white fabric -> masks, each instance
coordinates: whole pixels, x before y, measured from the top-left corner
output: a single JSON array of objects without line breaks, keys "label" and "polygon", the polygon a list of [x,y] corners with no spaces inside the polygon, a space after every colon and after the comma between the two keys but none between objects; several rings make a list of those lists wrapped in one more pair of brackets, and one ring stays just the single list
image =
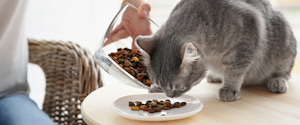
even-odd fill
[{"label": "white fabric", "polygon": [[25,12],[28,0],[0,0],[0,97],[10,94],[29,94],[29,89],[27,81],[27,75],[28,53],[28,44],[24,32],[24,27],[25,21],[24,23]]}]

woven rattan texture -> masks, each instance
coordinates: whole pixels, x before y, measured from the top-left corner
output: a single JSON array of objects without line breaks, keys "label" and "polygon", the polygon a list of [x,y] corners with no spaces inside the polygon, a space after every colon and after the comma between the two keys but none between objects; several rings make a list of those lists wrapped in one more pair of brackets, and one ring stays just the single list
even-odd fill
[{"label": "woven rattan texture", "polygon": [[46,41],[42,40],[28,39],[29,47],[29,62],[39,65],[43,70],[45,74],[46,80],[46,90],[45,99],[43,105],[43,109],[54,121],[60,125],[62,124],[73,125],[82,124],[86,124],[82,119],[80,108],[81,103],[86,96],[94,90],[102,86],[102,83],[100,75],[100,70],[98,66],[94,61],[91,54],[87,50],[82,48],[77,44],[71,42],[55,41]]}]

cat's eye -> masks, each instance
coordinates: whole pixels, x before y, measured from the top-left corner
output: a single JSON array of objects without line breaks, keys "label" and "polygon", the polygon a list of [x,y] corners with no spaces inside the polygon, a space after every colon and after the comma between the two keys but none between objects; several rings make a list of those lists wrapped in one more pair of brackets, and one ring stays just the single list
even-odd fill
[{"label": "cat's eye", "polygon": [[185,86],[181,86],[181,87],[174,89],[179,92],[183,92],[187,90],[185,89],[188,87]]}]

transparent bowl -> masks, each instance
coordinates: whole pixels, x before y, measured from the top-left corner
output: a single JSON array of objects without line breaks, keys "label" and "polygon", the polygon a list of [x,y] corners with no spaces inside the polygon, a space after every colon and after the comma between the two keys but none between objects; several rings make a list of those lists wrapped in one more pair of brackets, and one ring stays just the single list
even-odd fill
[{"label": "transparent bowl", "polygon": [[[95,62],[105,71],[116,79],[120,81],[120,82],[130,86],[149,89],[153,86],[149,87],[145,85],[130,74],[121,67],[107,55],[113,52],[117,52],[118,47],[119,48],[124,48],[126,47],[131,49],[132,42],[132,38],[130,37],[124,39],[120,39],[119,41],[112,43],[104,47],[103,48],[104,43],[107,39],[107,36],[115,29],[117,25],[114,24],[120,24],[121,20],[122,20],[122,16],[126,9],[133,9],[131,8],[137,9],[136,7],[128,3],[125,3],[123,7],[121,7],[121,8],[112,21],[105,34],[103,38],[100,42],[99,46],[94,55]],[[149,20],[152,33],[156,32],[158,28],[158,25],[149,18],[148,17]]]}]

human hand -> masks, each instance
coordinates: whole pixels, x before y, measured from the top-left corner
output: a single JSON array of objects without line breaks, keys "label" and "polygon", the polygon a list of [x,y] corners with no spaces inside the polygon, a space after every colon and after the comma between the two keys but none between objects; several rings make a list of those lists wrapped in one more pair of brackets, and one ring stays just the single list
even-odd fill
[{"label": "human hand", "polygon": [[107,41],[105,41],[104,46],[117,41],[124,38],[131,36],[133,40],[132,45],[132,50],[136,50],[137,49],[135,45],[134,44],[135,38],[140,35],[149,35],[151,34],[150,23],[148,19],[147,20],[150,11],[151,9],[151,7],[148,1],[146,0],[124,0],[122,4],[122,6],[127,2],[133,5],[138,8],[137,10],[131,7],[128,7],[125,11],[122,17],[121,23],[107,36]]}]

